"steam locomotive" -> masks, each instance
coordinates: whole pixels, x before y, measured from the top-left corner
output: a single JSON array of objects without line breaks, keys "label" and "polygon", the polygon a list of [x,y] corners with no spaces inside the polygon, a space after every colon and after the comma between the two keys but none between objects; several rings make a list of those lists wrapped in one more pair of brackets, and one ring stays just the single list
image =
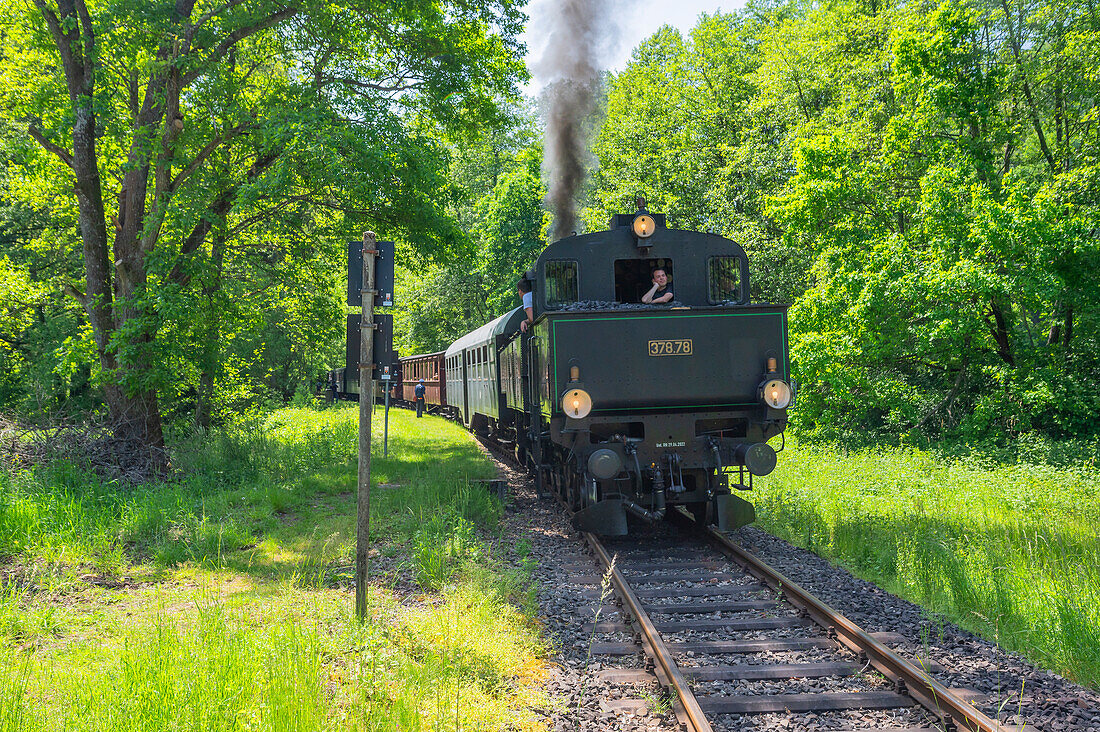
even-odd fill
[{"label": "steam locomotive", "polygon": [[[637,213],[614,215],[609,230],[561,239],[547,246],[527,275],[533,290],[534,323],[521,333],[526,312],[520,307],[457,339],[443,352],[402,358],[394,395],[408,400],[416,383],[425,379],[429,408],[460,420],[473,431],[514,447],[517,460],[534,474],[540,495],[552,490],[574,509],[577,527],[606,535],[627,534],[627,513],[646,521],[659,521],[672,506],[683,505],[699,522],[730,530],[755,521],[753,505],[737,496],[774,469],[796,390],[789,371],[786,306],[750,303],[748,258],[739,244],[714,234],[668,229],[663,214],[647,212],[641,200]],[[666,272],[674,299],[656,306],[642,303],[658,268]],[[780,437],[778,449],[768,441]]]}]

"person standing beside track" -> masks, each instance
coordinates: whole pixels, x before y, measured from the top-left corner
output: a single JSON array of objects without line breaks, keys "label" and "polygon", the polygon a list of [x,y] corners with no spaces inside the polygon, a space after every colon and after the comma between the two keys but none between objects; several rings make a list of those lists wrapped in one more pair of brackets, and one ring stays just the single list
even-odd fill
[{"label": "person standing beside track", "polygon": [[426,387],[422,378],[414,388],[414,390],[416,409],[416,414],[417,418],[422,417],[425,405],[425,399]]}]

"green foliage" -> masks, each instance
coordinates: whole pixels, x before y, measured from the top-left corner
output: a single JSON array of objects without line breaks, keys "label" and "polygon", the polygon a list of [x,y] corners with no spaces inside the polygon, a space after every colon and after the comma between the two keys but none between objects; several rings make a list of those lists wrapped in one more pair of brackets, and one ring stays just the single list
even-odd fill
[{"label": "green foliage", "polygon": [[688,39],[666,26],[637,48],[627,69],[610,79],[606,116],[593,149],[599,161],[589,206],[583,213],[588,229],[602,228],[611,214],[630,210],[637,192],[646,193],[650,210],[666,212],[672,227],[712,231],[736,239],[748,251],[756,278],[753,293],[758,298],[788,302],[801,293],[808,264],[805,254],[779,240],[774,223],[764,215],[765,196],[785,180],[791,157],[785,124],[770,110],[762,109],[765,93],[754,71],[764,62],[760,50],[761,37],[768,34],[768,24],[752,13],[703,15]]},{"label": "green foliage", "polygon": [[418,582],[429,589],[438,590],[443,588],[454,575],[458,563],[465,559],[475,559],[480,548],[474,533],[474,526],[460,515],[440,513],[431,517],[414,536],[414,562]]},{"label": "green foliage", "polygon": [[[256,545],[256,536],[309,505],[310,491],[347,495],[353,482],[357,439],[356,408],[323,410],[287,409],[179,439],[173,446],[173,463],[182,472],[174,483],[145,485],[125,490],[67,462],[26,470],[0,470],[0,560],[58,562],[44,582],[69,582],[71,563],[84,563],[109,576],[136,562],[151,562],[163,568],[186,564],[215,567],[234,566],[252,561],[240,551]],[[439,568],[425,575],[441,578],[425,584],[440,586],[456,570],[455,562],[477,556],[471,527],[496,525],[500,517],[499,501],[469,480],[492,477],[493,471],[458,427],[440,420],[417,420],[402,410],[391,414],[390,459],[375,456],[372,467],[374,482],[416,487],[382,491],[373,501],[376,513],[371,536],[411,540],[423,549],[423,562]],[[326,476],[303,487],[298,477],[320,471]],[[413,452],[421,441],[431,441],[431,454]],[[373,432],[381,440],[381,413]]]},{"label": "green foliage", "polygon": [[541,253],[547,218],[542,203],[546,190],[540,178],[541,147],[532,142],[532,121],[521,116],[513,124],[510,136],[485,138],[455,154],[449,176],[465,188],[453,211],[472,242],[469,248],[437,261],[420,258],[416,264],[406,264],[398,275],[398,310],[395,322],[403,354],[439,351],[463,334],[519,305],[515,283]]},{"label": "green foliage", "polygon": [[314,730],[322,727],[327,713],[321,663],[321,646],[316,631],[285,620],[253,627],[216,604],[199,608],[192,627],[183,630],[167,617],[157,619],[153,628],[136,631],[123,641],[121,651],[113,662],[97,666],[86,678],[74,680],[63,727],[74,730],[148,730],[169,729],[192,730]]},{"label": "green foliage", "polygon": [[[29,669],[27,663],[19,657],[18,653],[5,646],[0,652],[0,728],[12,732],[21,732],[26,729],[27,717],[26,686]],[[4,599],[0,589],[0,611],[2,611]]]},{"label": "green foliage", "polygon": [[636,49],[630,65],[611,79],[606,118],[595,148],[600,164],[587,220],[593,226],[626,204],[636,189],[648,192],[651,208],[668,212],[672,225],[713,230],[743,243],[753,264],[755,298],[790,302],[792,358],[802,388],[794,420],[803,435],[918,442],[946,436],[969,440],[1004,439],[1039,429],[1053,436],[1095,434],[1100,415],[1097,399],[1100,250],[1095,233],[1100,222],[1099,151],[1095,134],[1097,75],[1092,67],[1100,35],[1093,13],[1083,3],[1002,4],[976,0],[946,0],[934,6],[851,2],[751,7],[740,13],[703,16],[688,38],[664,27]]},{"label": "green foliage", "polygon": [[[79,395],[74,411],[86,411],[105,399],[117,424],[120,410],[156,411],[158,398],[169,418],[208,426],[250,406],[285,400],[337,363],[342,349],[341,297],[345,241],[371,228],[422,256],[446,255],[466,247],[466,235],[445,210],[456,195],[446,176],[452,152],[439,139],[462,140],[503,126],[502,102],[514,97],[522,70],[515,39],[523,17],[513,0],[476,4],[422,0],[369,9],[351,2],[253,3],[211,7],[120,1],[89,3],[86,27],[67,4],[34,6],[5,0],[0,6],[0,149],[9,163],[0,175],[0,288],[10,306],[0,312],[0,408],[42,420]],[[95,141],[91,168],[81,166],[75,125],[90,125]],[[147,426],[157,424],[160,415],[141,414]],[[104,252],[104,267],[93,267],[96,252]],[[87,61],[87,77],[72,65]],[[86,50],[73,57],[69,45]]]},{"label": "green foliage", "polygon": [[1015,454],[978,451],[955,457],[914,450],[888,449],[841,450],[835,447],[795,445],[753,495],[760,526],[799,545],[844,564],[858,574],[953,620],[1080,682],[1100,684],[1100,577],[1095,528],[1100,519],[1100,479],[1097,444],[1054,443],[1034,436],[1017,444]]}]

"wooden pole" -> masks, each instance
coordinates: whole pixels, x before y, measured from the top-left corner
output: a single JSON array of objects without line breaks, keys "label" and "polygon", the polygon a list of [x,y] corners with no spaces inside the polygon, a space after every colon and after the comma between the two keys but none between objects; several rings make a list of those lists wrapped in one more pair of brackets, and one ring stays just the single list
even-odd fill
[{"label": "wooden pole", "polygon": [[373,401],[373,343],[374,325],[373,318],[375,257],[377,253],[376,235],[368,230],[363,237],[362,255],[363,269],[361,300],[362,310],[359,373],[359,453],[357,499],[356,577],[356,616],[361,622],[368,617],[368,559],[369,541],[371,424]]},{"label": "wooden pole", "polygon": [[390,382],[387,382],[383,385],[386,391],[385,400],[384,433],[384,458],[388,458],[388,419],[390,407]]}]

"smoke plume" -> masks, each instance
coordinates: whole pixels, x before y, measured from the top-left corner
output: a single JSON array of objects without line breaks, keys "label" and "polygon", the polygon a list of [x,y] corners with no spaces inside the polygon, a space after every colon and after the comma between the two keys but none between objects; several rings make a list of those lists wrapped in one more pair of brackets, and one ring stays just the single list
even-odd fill
[{"label": "smoke plume", "polygon": [[568,236],[577,228],[575,204],[577,194],[584,180],[588,151],[585,124],[595,107],[602,82],[602,64],[614,43],[615,34],[611,23],[613,0],[544,0],[532,9],[536,27],[543,32],[544,50],[532,69],[535,83],[543,88],[543,98],[545,125],[543,170],[549,185],[548,200],[554,212],[553,238]]}]

